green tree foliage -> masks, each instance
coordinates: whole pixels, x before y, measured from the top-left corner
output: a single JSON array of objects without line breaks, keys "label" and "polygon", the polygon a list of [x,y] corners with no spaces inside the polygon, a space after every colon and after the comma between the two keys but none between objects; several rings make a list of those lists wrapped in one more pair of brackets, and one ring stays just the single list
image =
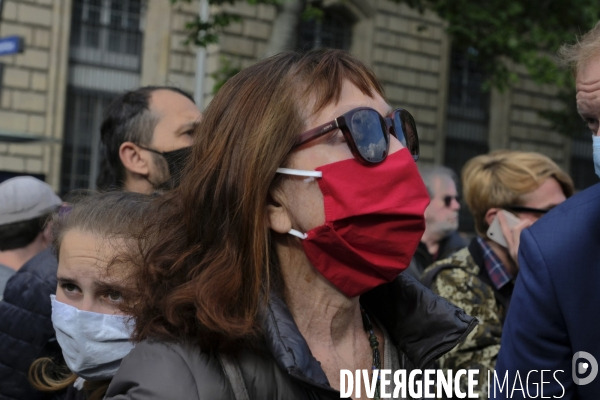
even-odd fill
[{"label": "green tree foliage", "polygon": [[433,11],[441,18],[447,22],[447,30],[451,37],[453,45],[460,49],[476,48],[477,52],[472,56],[485,73],[487,78],[484,85],[488,88],[493,87],[502,90],[518,83],[518,75],[511,66],[517,64],[524,65],[535,83],[555,85],[559,90],[558,98],[564,105],[563,109],[558,111],[546,111],[539,113],[550,122],[555,130],[568,135],[580,135],[583,126],[574,106],[575,95],[573,78],[569,70],[559,66],[555,55],[560,46],[566,43],[575,43],[576,37],[591,29],[600,19],[600,1],[594,0],[399,0],[422,12],[426,9]]},{"label": "green tree foliage", "polygon": [[[210,44],[218,42],[218,37],[222,30],[224,28],[234,22],[240,21],[239,16],[230,13],[222,12],[212,16],[209,21],[202,21],[200,16],[186,23],[185,30],[188,32],[185,44],[193,44],[197,46],[204,47]],[[236,0],[209,0],[209,4],[212,5],[234,4]],[[192,0],[170,0],[171,4],[184,3],[191,3]]]},{"label": "green tree foliage", "polygon": [[488,84],[501,89],[515,83],[518,79],[516,73],[510,67],[510,63],[521,64],[525,66],[534,80],[539,83],[551,83],[563,87],[570,84],[569,74],[557,67],[554,57],[559,47],[565,43],[573,43],[576,36],[586,32],[594,26],[600,18],[600,2],[596,0],[482,0],[478,1],[466,0],[399,0],[422,12],[426,9],[431,10],[448,23],[447,31],[452,37],[453,45],[460,49],[477,48],[476,62],[488,75]]},{"label": "green tree foliage", "polygon": [[[204,47],[210,44],[218,42],[218,37],[224,28],[232,23],[241,21],[240,16],[225,12],[220,12],[210,16],[209,21],[202,21],[199,16],[192,20],[186,23],[185,28],[188,33],[185,44],[193,44],[197,46]],[[280,0],[247,0],[248,3],[253,5],[260,4],[278,4]],[[235,4],[235,0],[208,0],[208,5],[214,5]],[[184,3],[190,3],[197,0],[170,0],[171,4]]]}]

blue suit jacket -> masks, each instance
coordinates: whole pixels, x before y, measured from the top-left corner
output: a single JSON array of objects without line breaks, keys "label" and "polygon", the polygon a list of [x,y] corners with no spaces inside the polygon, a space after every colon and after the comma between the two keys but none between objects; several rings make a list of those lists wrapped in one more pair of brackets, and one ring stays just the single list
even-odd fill
[{"label": "blue suit jacket", "polygon": [[[566,399],[600,399],[600,375],[588,385],[576,385],[572,377],[572,358],[576,352],[583,351],[592,354],[600,363],[600,183],[564,202],[522,233],[519,254],[520,270],[502,335],[501,349],[496,366],[496,374],[503,378],[508,373],[511,390],[518,370],[525,390],[527,374],[534,369],[539,373],[531,373],[529,381],[529,396],[518,390],[513,392],[512,399],[530,398],[535,396],[535,384],[541,384],[541,370],[552,370],[544,374],[544,396],[554,396]],[[591,367],[579,378],[589,376]],[[505,395],[496,395],[498,399],[510,398]]]}]

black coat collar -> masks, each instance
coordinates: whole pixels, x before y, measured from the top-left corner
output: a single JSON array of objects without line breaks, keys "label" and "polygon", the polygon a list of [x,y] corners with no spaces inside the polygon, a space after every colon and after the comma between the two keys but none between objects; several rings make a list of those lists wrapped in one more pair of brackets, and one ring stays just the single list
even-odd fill
[{"label": "black coat collar", "polygon": [[[362,305],[383,324],[395,345],[401,352],[400,357],[403,365],[409,363],[416,368],[422,369],[458,344],[477,324],[476,319],[467,315],[464,311],[438,296],[423,286],[410,275],[401,274],[392,282],[378,287],[361,296]],[[287,306],[279,296],[271,294],[268,305],[261,314],[262,325],[267,346],[279,367],[297,379],[326,391],[333,391],[324,372],[319,363],[313,356],[305,340],[299,331]]]}]

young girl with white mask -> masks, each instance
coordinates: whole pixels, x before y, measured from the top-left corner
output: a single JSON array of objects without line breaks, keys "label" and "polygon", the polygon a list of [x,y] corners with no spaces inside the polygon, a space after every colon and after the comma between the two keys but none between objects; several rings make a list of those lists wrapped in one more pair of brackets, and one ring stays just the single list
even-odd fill
[{"label": "young girl with white mask", "polygon": [[52,297],[52,320],[57,340],[61,347],[67,369],[61,364],[47,358],[37,359],[30,368],[30,379],[36,390],[53,391],[67,390],[67,399],[102,399],[122,360],[134,347],[130,339],[134,322],[120,311],[128,286],[128,276],[131,266],[129,262],[131,253],[139,250],[139,242],[131,239],[140,237],[137,229],[148,213],[151,197],[131,192],[109,192],[88,197],[73,205],[71,209],[54,216],[54,244],[58,258],[57,287],[56,295]]}]

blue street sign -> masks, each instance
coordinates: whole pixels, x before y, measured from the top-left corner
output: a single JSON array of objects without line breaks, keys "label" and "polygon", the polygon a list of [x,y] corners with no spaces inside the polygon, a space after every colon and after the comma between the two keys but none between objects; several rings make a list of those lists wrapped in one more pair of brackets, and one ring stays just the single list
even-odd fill
[{"label": "blue street sign", "polygon": [[12,36],[4,38],[0,38],[0,56],[5,55],[10,55],[22,52],[24,47],[24,42],[22,37],[18,36]]}]

